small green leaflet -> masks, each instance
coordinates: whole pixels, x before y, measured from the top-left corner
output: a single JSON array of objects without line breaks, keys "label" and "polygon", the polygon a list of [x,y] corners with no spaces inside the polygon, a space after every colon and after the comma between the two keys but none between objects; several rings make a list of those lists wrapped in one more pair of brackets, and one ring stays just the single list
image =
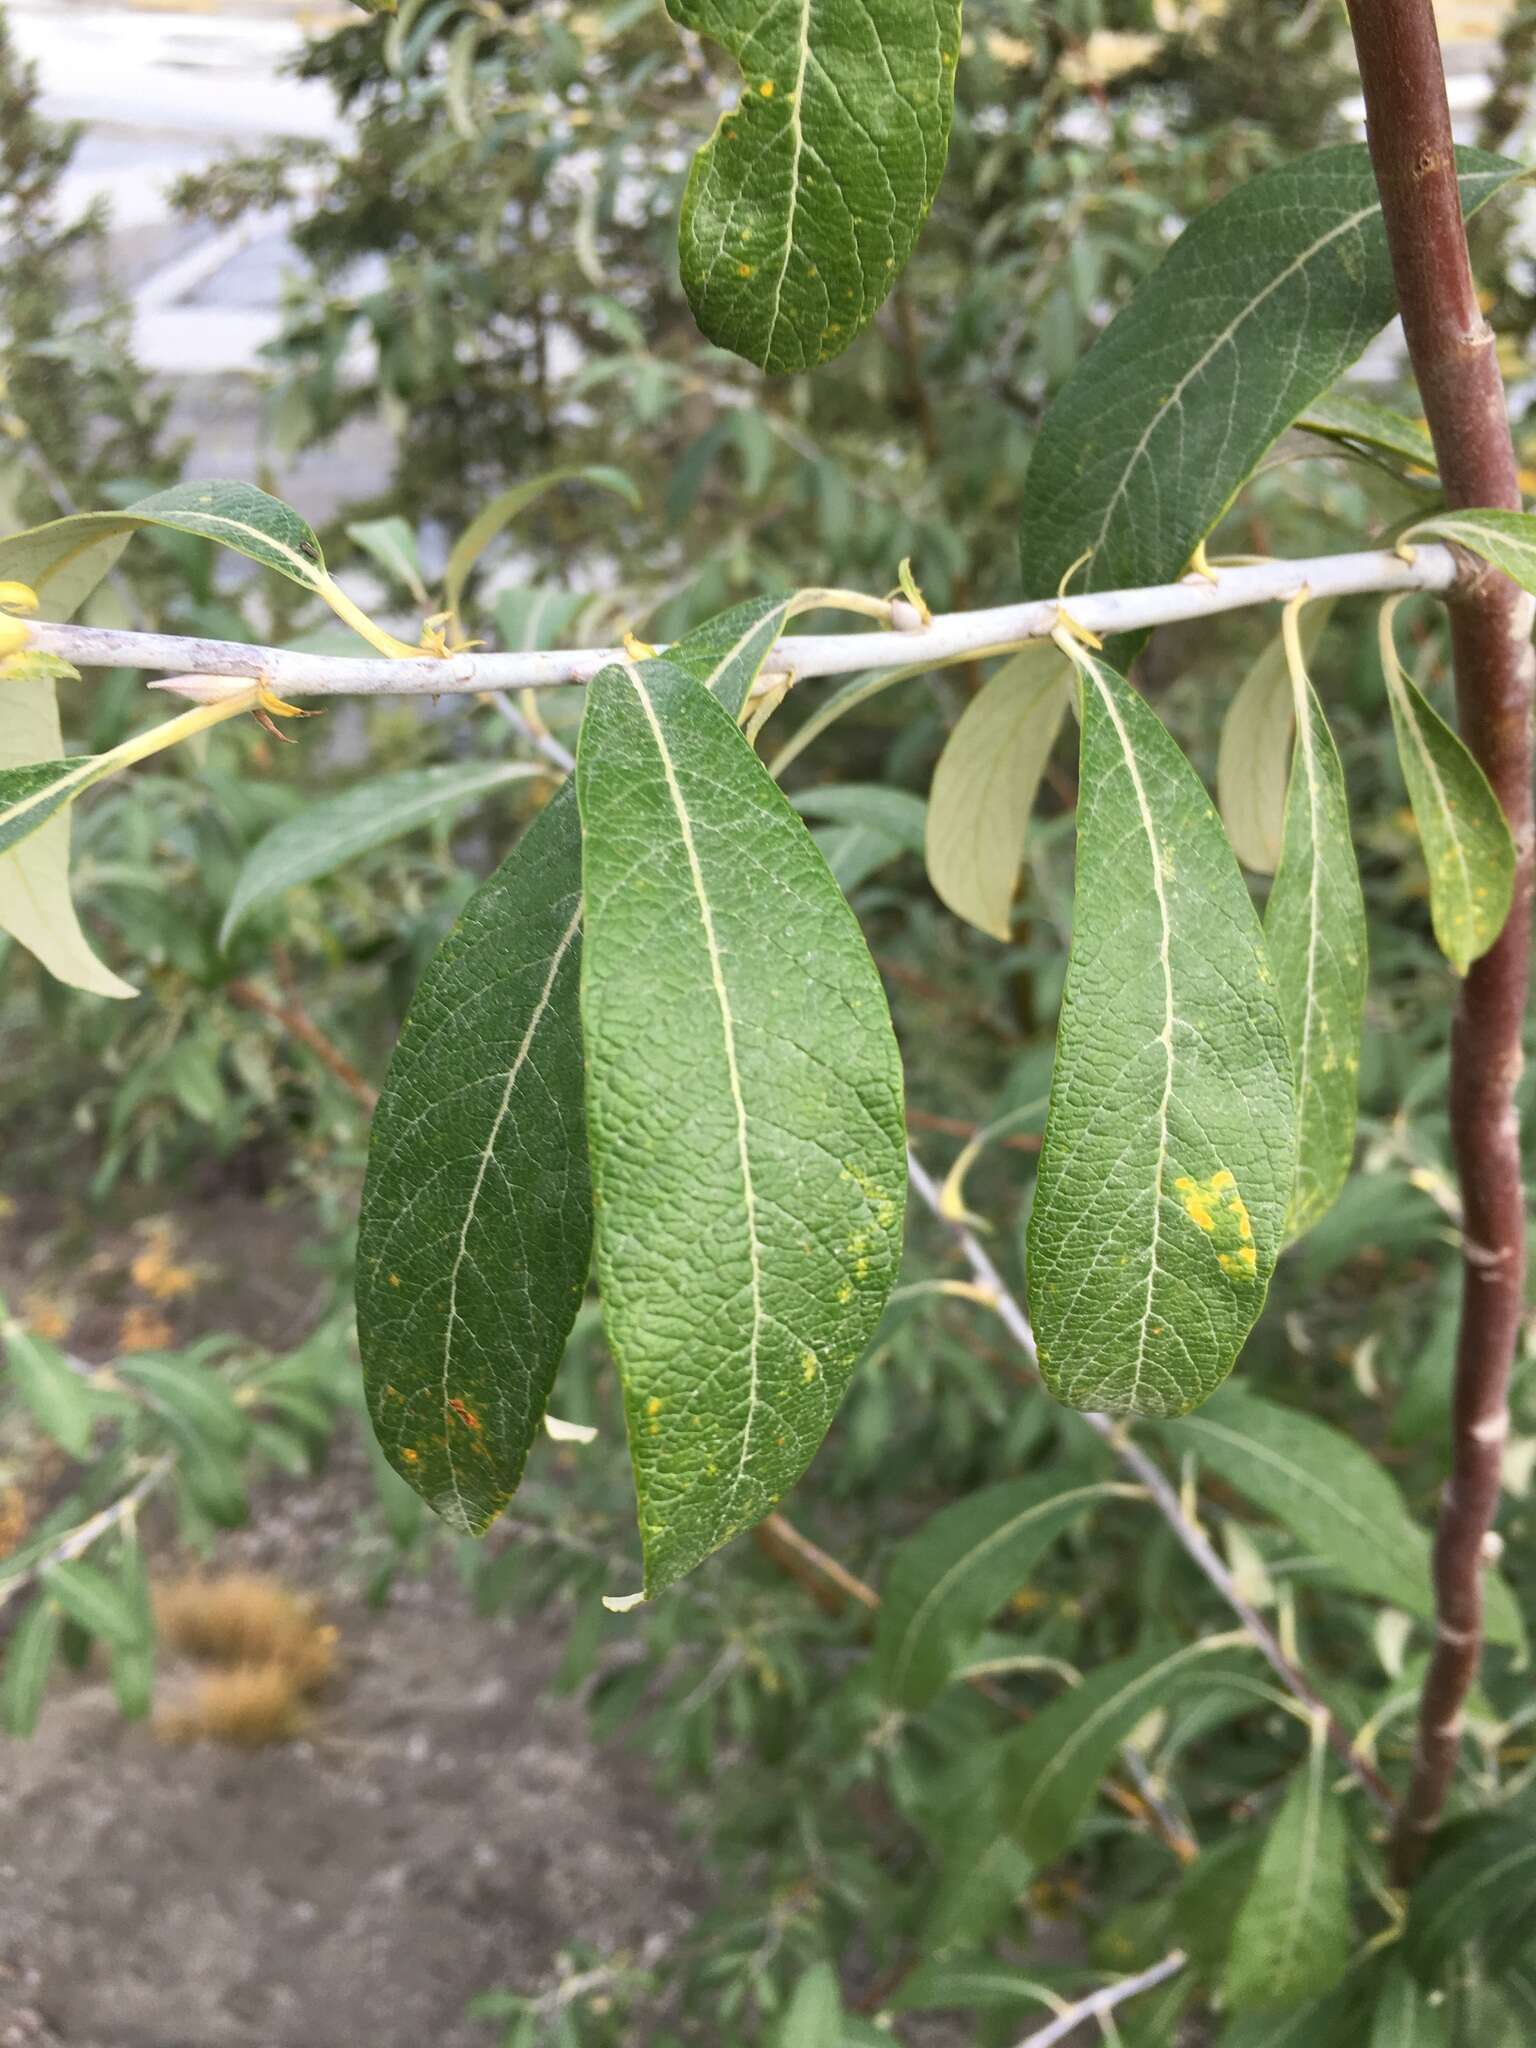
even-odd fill
[{"label": "small green leaflet", "polygon": [[[570,786],[556,796],[494,875],[477,890],[420,982],[380,1097],[363,1196],[357,1283],[359,1341],[375,1434],[394,1471],[455,1526],[484,1529],[517,1485],[587,1279],[592,1227],[585,1137],[579,1015],[580,821]],[[737,713],[786,617],[788,599],[751,600],[690,633],[673,651]]]},{"label": "small green leaflet", "polygon": [[89,1383],[72,1369],[54,1347],[33,1336],[25,1326],[5,1316],[4,1305],[0,1304],[5,1352],[12,1383],[39,1429],[73,1458],[83,1459],[89,1452],[96,1407]]},{"label": "small green leaflet", "polygon": [[1061,1010],[1050,1103],[1028,1233],[1028,1293],[1042,1373],[1053,1394],[1073,1406],[1177,1415],[1198,1404],[1224,1379],[1260,1310],[1280,1244],[1294,1167],[1292,1082],[1282,1015],[1249,894],[1206,792],[1178,747],[1140,697],[1104,662],[1078,649],[1083,699],[1073,940]]},{"label": "small green leaflet", "polygon": [[1222,1982],[1227,2004],[1239,2011],[1290,2006],[1333,1989],[1348,1966],[1353,1941],[1348,1899],[1348,1838],[1342,1804],[1328,1784],[1328,1752],[1321,1722],[1315,1724],[1306,1762],[1293,1779],[1266,1837],[1254,1879],[1237,1918]]},{"label": "small green leaflet", "polygon": [[936,1514],[897,1550],[883,1587],[875,1639],[875,1667],[885,1698],[909,1710],[922,1709],[943,1689],[994,1613],[1025,1583],[1036,1561],[1054,1539],[1103,1498],[1136,1490],[1103,1483],[1062,1487],[1062,1474],[1050,1480],[1028,1479],[987,1488],[962,1498]]},{"label": "small green leaflet", "polygon": [[[1243,865],[1256,873],[1273,874],[1278,866],[1283,842],[1291,744],[1294,722],[1294,698],[1283,634],[1276,634],[1253,664],[1230,703],[1221,729],[1216,774],[1218,805],[1229,840]],[[1307,605],[1300,617],[1301,646],[1308,660],[1332,610],[1331,600]]]},{"label": "small green leaflet", "polygon": [[382,518],[349,524],[346,529],[347,537],[368,554],[390,579],[405,589],[424,611],[431,607],[415,532],[408,521],[396,514]]},{"label": "small green leaflet", "polygon": [[606,1330],[623,1384],[649,1595],[665,1587],[769,1510],[809,1464],[881,1312],[899,1260],[906,1176],[900,1063],[881,985],[854,917],[806,832],[720,703],[667,662],[604,669],[589,688],[577,759],[587,917],[582,996],[598,1268]]},{"label": "small green leaflet", "polygon": [[146,1623],[139,1606],[120,1583],[96,1565],[82,1561],[65,1561],[44,1565],[39,1572],[40,1583],[72,1621],[113,1648],[133,1648],[143,1643]]},{"label": "small green leaflet", "polygon": [[253,848],[239,874],[219,935],[222,948],[248,914],[263,900],[330,872],[361,854],[405,835],[446,809],[478,798],[508,783],[544,773],[535,763],[488,761],[443,765],[382,777],[311,806],[274,828]]},{"label": "small green leaflet", "polygon": [[[1179,1455],[1193,1450],[1207,1468],[1285,1525],[1309,1551],[1335,1570],[1346,1585],[1432,1620],[1428,1536],[1410,1517],[1396,1484],[1383,1467],[1348,1435],[1311,1416],[1230,1385],[1197,1415],[1160,1425],[1166,1441]],[[1515,1646],[1523,1641],[1519,1612],[1506,1584],[1491,1571],[1484,1578],[1488,1639]]]},{"label": "small green leaflet", "polygon": [[1429,881],[1431,914],[1436,941],[1459,975],[1494,944],[1508,917],[1513,894],[1516,853],[1507,821],[1487,778],[1456,733],[1437,714],[1407,674],[1397,654],[1393,631],[1396,604],[1387,604],[1379,616],[1380,648],[1402,769],[1424,854]]},{"label": "small green leaflet", "polygon": [[1437,475],[1437,458],[1427,429],[1403,415],[1363,397],[1341,384],[1310,403],[1295,422],[1298,427],[1327,438],[1394,455],[1416,468]]},{"label": "small green leaflet", "polygon": [[[1020,541],[1026,596],[1054,596],[1063,575],[1086,553],[1092,554],[1077,588],[1099,590],[1175,581],[1269,445],[1351,365],[1395,311],[1395,295],[1376,186],[1364,145],[1321,150],[1252,179],[1197,217],[1068,379],[1046,417],[1026,476]],[[1517,163],[1470,149],[1457,151],[1463,209],[1470,214],[1523,172]]]},{"label": "small green leaflet", "polygon": [[743,66],[744,93],[694,159],[683,200],[679,245],[683,284],[705,337],[773,373],[800,371],[836,356],[870,323],[910,253],[942,178],[949,140],[960,39],[960,0],[716,0],[666,0],[672,20],[721,44]]},{"label": "small green leaflet", "polygon": [[1026,645],[996,672],[966,707],[944,747],[934,771],[927,814],[926,857],[929,877],[936,894],[956,914],[1003,943],[1011,937],[1011,906],[1035,798],[1069,698],[1071,670],[1058,649],[1047,641]]},{"label": "small green leaflet", "polygon": [[1530,1942],[1533,1915],[1536,1911],[1536,1827],[1529,1799],[1495,1814],[1479,1814],[1454,1821],[1440,1832],[1430,1866],[1411,1894],[1404,1941],[1405,1960],[1420,1982],[1431,1987],[1443,1981],[1459,1950],[1477,1940],[1496,1970],[1513,1963]]},{"label": "small green leaflet", "polygon": [[234,1454],[244,1451],[250,1438],[250,1419],[221,1378],[189,1359],[166,1354],[144,1353],[121,1359],[114,1369],[118,1377],[142,1387],[162,1414],[180,1423],[210,1443]]},{"label": "small green leaflet", "polygon": [[1005,1813],[1015,1839],[1039,1866],[1055,1860],[1069,1846],[1081,1818],[1120,1745],[1152,1708],[1168,1704],[1189,1686],[1215,1687],[1222,1676],[1249,1669],[1232,1654],[1240,1638],[1218,1635],[1175,1650],[1144,1650],[1100,1667],[1056,1700],[1002,1745]]},{"label": "small green leaflet", "polygon": [[1290,771],[1281,859],[1265,912],[1264,933],[1287,1027],[1296,1087],[1296,1176],[1285,1227],[1288,1239],[1301,1235],[1332,1206],[1348,1176],[1354,1150],[1358,1072],[1367,976],[1366,918],[1352,838],[1342,766],[1306,668],[1298,629],[1299,599],[1286,607],[1282,629],[1293,691],[1297,738]]},{"label": "small green leaflet", "polygon": [[1414,526],[1399,544],[1403,548],[1418,540],[1432,538],[1459,545],[1508,574],[1528,592],[1536,593],[1536,514],[1490,509],[1442,511]]},{"label": "small green leaflet", "polygon": [[44,1591],[28,1606],[5,1647],[3,1671],[0,1675],[0,1727],[11,1737],[28,1737],[34,1732],[57,1649],[64,1617],[59,1606]]},{"label": "small green leaflet", "polygon": [[87,773],[96,757],[78,757],[31,763],[0,771],[0,853],[35,831],[78,793],[83,774]]},{"label": "small green leaflet", "polygon": [[580,851],[574,792],[563,789],[469,902],[417,987],[375,1115],[361,1213],[356,1287],[359,1339],[369,1408],[376,1436],[392,1466],[455,1528],[478,1534],[499,1514],[518,1482],[586,1283],[592,1236],[581,1102],[581,1052],[577,1008],[581,908]]},{"label": "small green leaflet", "polygon": [[636,486],[625,472],[603,464],[555,469],[508,489],[489,502],[464,530],[450,552],[444,574],[445,601],[449,610],[459,612],[467,580],[485,549],[515,519],[551,489],[562,482],[582,482],[620,495],[636,510],[641,502]]}]

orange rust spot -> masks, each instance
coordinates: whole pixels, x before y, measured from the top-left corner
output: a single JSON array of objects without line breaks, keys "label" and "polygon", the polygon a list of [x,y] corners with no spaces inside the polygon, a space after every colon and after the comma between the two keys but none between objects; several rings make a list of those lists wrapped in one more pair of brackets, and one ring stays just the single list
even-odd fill
[{"label": "orange rust spot", "polygon": [[453,1397],[448,1400],[447,1405],[471,1431],[478,1431],[481,1427],[480,1420],[470,1408],[460,1399]]},{"label": "orange rust spot", "polygon": [[419,1461],[419,1454],[414,1448],[404,1447],[399,1454],[407,1462],[413,1464]]}]

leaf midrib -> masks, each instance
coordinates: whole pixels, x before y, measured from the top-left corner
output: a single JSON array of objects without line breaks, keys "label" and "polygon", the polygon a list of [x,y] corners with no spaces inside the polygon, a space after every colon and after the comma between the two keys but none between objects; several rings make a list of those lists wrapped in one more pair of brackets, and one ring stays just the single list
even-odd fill
[{"label": "leaf midrib", "polygon": [[799,61],[790,107],[790,122],[793,145],[790,173],[788,211],[784,226],[784,248],[773,298],[773,309],[763,353],[765,360],[771,360],[778,326],[782,316],[782,295],[792,254],[800,193],[800,167],[803,150],[803,92],[810,51],[812,0],[801,0],[799,35]]},{"label": "leaf midrib", "polygon": [[748,1402],[738,1465],[722,1519],[731,1520],[745,1478],[761,1396],[760,1381],[760,1344],[764,1320],[761,1249],[757,1227],[757,1205],[748,1138],[748,1122],[735,1041],[735,1021],[709,899],[689,812],[654,704],[636,666],[626,661],[621,668],[636,692],[648,722],[667,783],[689,866],[710,964],[712,984],[720,1014],[725,1055],[736,1126],[737,1149],[744,1197],[752,1314],[748,1351]]}]

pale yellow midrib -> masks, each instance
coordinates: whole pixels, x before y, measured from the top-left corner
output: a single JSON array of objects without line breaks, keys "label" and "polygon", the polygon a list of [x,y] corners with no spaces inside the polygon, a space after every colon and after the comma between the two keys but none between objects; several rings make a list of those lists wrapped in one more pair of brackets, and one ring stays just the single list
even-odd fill
[{"label": "pale yellow midrib", "polygon": [[643,707],[664,772],[689,866],[709,958],[712,982],[722,1021],[722,1035],[736,1125],[737,1147],[743,1188],[752,1308],[752,1320],[748,1351],[749,1375],[748,1404],[737,1469],[722,1520],[729,1520],[745,1478],[755,1422],[760,1406],[760,1342],[764,1319],[761,1256],[757,1226],[757,1208],[748,1141],[748,1120],[735,1044],[735,1023],[711,908],[689,814],[661,724],[648,691],[636,668],[627,662],[622,665]]},{"label": "pale yellow midrib", "polygon": [[579,896],[573,915],[554,952],[546,979],[510,1067],[503,1091],[480,1157],[459,1235],[457,1248],[450,1274],[443,1351],[441,1385],[446,1457],[455,1500],[462,1516],[466,1510],[454,1453],[454,1418],[449,1406],[449,1390],[453,1353],[453,1336],[457,1321],[457,1285],[484,1180],[520,1074],[528,1058],[537,1030],[548,1008],[558,973],[581,922],[583,902]]}]

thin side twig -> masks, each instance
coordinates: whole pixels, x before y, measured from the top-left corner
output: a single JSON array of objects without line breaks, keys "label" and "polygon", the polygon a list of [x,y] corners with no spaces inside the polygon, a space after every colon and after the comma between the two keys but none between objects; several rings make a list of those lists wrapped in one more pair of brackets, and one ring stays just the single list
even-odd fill
[{"label": "thin side twig", "polygon": [[1188,1958],[1182,1950],[1175,1949],[1147,1969],[1103,1987],[1088,1997],[1062,2010],[1050,2023],[1022,2038],[1015,2048],[1051,2048],[1090,2020],[1101,2021],[1117,2006],[1167,1981],[1184,1968]]},{"label": "thin side twig", "polygon": [[[1130,1437],[1124,1423],[1104,1414],[1090,1411],[1080,1416],[1142,1485],[1187,1554],[1240,1621],[1257,1648],[1289,1692],[1323,1722],[1331,1747],[1372,1800],[1388,1813],[1395,1806],[1391,1789],[1355,1745],[1301,1670],[1288,1658],[1272,1631],[1239,1590],[1233,1576],[1202,1530],[1185,1515],[1178,1493],[1156,1462]],[[951,1231],[975,1278],[989,1294],[995,1311],[1034,1372],[1039,1368],[1033,1332],[1025,1311],[972,1231],[943,1214],[938,1187],[917,1158],[908,1152],[911,1184],[929,1209]]]},{"label": "thin side twig", "polygon": [[[1533,869],[1532,760],[1532,602],[1511,580],[1487,568],[1452,593],[1449,610],[1460,731],[1504,807],[1518,852],[1513,906],[1501,937],[1467,974],[1453,1023],[1450,1089],[1451,1136],[1463,1201],[1463,1287],[1453,1392],[1451,1473],[1441,1499],[1434,1553],[1436,1636],[1422,1694],[1414,1770],[1393,1837],[1392,1874],[1398,1884],[1412,1881],[1444,1809],[1461,1748],[1465,1700],[1476,1676],[1483,1643],[1483,1575],[1499,1499],[1510,1377],[1525,1301],[1525,1214],[1516,1090],[1522,1064],[1522,1030],[1528,992]],[[1367,113],[1367,133],[1408,348],[1449,507],[1521,508],[1521,495],[1494,335],[1483,317],[1471,271],[1443,70],[1431,0],[1348,0]]]}]

